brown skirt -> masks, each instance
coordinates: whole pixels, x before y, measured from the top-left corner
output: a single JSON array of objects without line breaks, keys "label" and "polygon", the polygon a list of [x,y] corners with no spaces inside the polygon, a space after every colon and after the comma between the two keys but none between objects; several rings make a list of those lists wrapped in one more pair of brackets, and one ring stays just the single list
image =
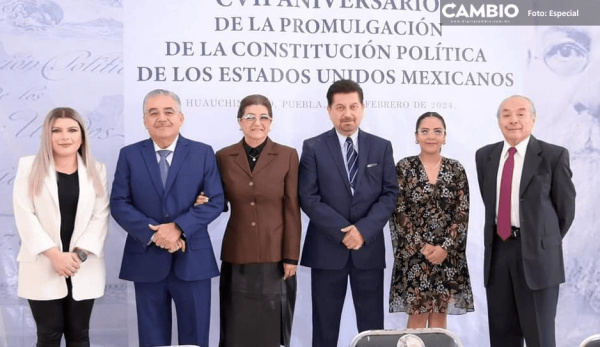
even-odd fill
[{"label": "brown skirt", "polygon": [[283,263],[234,264],[223,262],[221,267],[220,288],[220,317],[221,329],[219,347],[253,347],[277,347],[281,345],[290,346],[290,338],[296,295],[296,276],[283,280]]}]

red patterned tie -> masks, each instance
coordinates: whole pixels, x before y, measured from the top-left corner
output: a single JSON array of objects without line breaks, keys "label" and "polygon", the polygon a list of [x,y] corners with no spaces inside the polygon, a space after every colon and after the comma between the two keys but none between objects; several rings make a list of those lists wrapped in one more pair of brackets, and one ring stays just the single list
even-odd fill
[{"label": "red patterned tie", "polygon": [[511,199],[512,181],[514,165],[514,155],[516,152],[516,147],[509,147],[509,156],[505,162],[502,173],[500,188],[499,205],[497,219],[497,234],[504,240],[508,239],[511,234]]}]

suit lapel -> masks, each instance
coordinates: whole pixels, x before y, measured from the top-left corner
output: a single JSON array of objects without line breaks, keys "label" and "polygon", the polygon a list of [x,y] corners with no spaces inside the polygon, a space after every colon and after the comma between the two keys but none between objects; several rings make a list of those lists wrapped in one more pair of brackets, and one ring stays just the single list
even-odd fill
[{"label": "suit lapel", "polygon": [[497,181],[500,158],[501,154],[502,154],[503,142],[498,142],[492,149],[489,154],[486,165],[486,177],[489,177],[486,184],[485,188],[487,192],[484,196],[488,197],[485,204],[493,207],[494,211],[496,206],[497,186]]},{"label": "suit lapel", "polygon": [[52,164],[49,169],[48,175],[44,178],[44,187],[49,193],[50,197],[51,197],[57,212],[59,212],[59,201],[58,194],[57,177],[56,170],[53,164]]},{"label": "suit lapel", "polygon": [[[180,135],[171,161],[169,169],[166,183],[165,188],[165,192],[169,191],[176,177],[187,157],[190,149],[188,145],[188,140]],[[159,180],[160,178],[160,170],[159,172]]]},{"label": "suit lapel", "polygon": [[44,188],[43,199],[44,205],[48,210],[46,215],[51,217],[54,223],[52,224],[57,228],[53,230],[55,230],[56,234],[52,233],[51,237],[55,240],[60,240],[60,227],[61,223],[60,208],[58,194],[58,186],[57,175],[54,164],[51,164],[47,175],[44,180]]},{"label": "suit lapel", "polygon": [[[252,177],[252,174],[250,170],[245,149],[243,145],[242,141],[236,144],[234,150],[230,155],[233,161],[248,177]],[[256,171],[256,166],[255,169]]]},{"label": "suit lapel", "polygon": [[356,183],[356,187],[360,185],[361,179],[364,173],[364,171],[368,164],[368,159],[369,155],[368,151],[371,147],[369,144],[368,137],[359,128],[358,139],[357,137],[359,153],[358,154],[358,163]]},{"label": "suit lapel", "polygon": [[155,188],[160,196],[164,196],[164,190],[162,185],[162,181],[160,175],[160,171],[153,143],[151,139],[149,139],[142,144],[141,155],[144,161],[148,171],[149,176],[155,187]]},{"label": "suit lapel", "polygon": [[341,177],[341,180],[349,193],[351,193],[350,185],[346,168],[342,154],[338,138],[338,137],[334,128],[327,134],[326,141],[328,149]]},{"label": "suit lapel", "polygon": [[535,137],[531,136],[527,148],[526,153],[523,164],[523,169],[521,179],[519,192],[519,196],[521,197],[537,171],[538,167],[542,161],[540,154],[541,150],[539,143]]},{"label": "suit lapel", "polygon": [[[252,173],[255,174],[257,173],[274,161],[277,155],[279,154],[275,145],[268,137],[267,142],[261,152],[260,158],[257,162]],[[245,151],[244,154],[245,157]]]}]

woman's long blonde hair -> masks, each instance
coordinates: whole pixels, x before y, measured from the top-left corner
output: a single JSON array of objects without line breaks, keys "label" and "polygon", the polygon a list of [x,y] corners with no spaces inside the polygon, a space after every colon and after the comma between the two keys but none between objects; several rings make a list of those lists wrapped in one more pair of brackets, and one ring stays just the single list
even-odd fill
[{"label": "woman's long blonde hair", "polygon": [[40,194],[49,169],[54,162],[52,144],[52,128],[56,119],[61,118],[74,119],[79,125],[82,136],[81,146],[78,151],[82,158],[87,171],[88,178],[93,182],[97,196],[104,195],[104,189],[98,173],[96,169],[95,161],[92,156],[89,143],[89,137],[85,123],[81,115],[72,108],[64,107],[60,107],[54,109],[49,112],[44,121],[42,132],[40,148],[34,160],[32,170],[29,179],[29,192],[32,197]]}]

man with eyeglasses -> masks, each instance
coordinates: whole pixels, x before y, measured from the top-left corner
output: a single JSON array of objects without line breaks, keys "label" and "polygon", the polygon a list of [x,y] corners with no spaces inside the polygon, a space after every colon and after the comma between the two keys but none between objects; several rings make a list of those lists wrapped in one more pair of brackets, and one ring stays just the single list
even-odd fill
[{"label": "man with eyeglasses", "polygon": [[565,281],[562,241],[575,217],[575,192],[567,149],[539,140],[530,134],[537,119],[533,102],[526,97],[515,95],[505,99],[498,108],[497,121],[505,140],[485,146],[476,152],[476,162],[479,185],[485,208],[484,243],[484,283],[486,287],[490,341],[491,347],[522,347],[524,339],[528,347],[555,347],[555,320],[560,284]]},{"label": "man with eyeglasses", "polygon": [[395,207],[398,189],[391,143],[386,140],[359,129],[364,110],[363,91],[357,83],[349,80],[341,80],[332,84],[327,92],[328,112],[334,128],[322,134],[304,141],[299,170],[299,196],[302,209],[310,219],[300,264],[311,268],[311,279],[313,322],[312,347],[336,347],[338,339],[341,315],[349,279],[355,308],[358,331],[383,329],[384,306],[383,297],[383,270],[385,266],[385,253],[383,229]]}]

